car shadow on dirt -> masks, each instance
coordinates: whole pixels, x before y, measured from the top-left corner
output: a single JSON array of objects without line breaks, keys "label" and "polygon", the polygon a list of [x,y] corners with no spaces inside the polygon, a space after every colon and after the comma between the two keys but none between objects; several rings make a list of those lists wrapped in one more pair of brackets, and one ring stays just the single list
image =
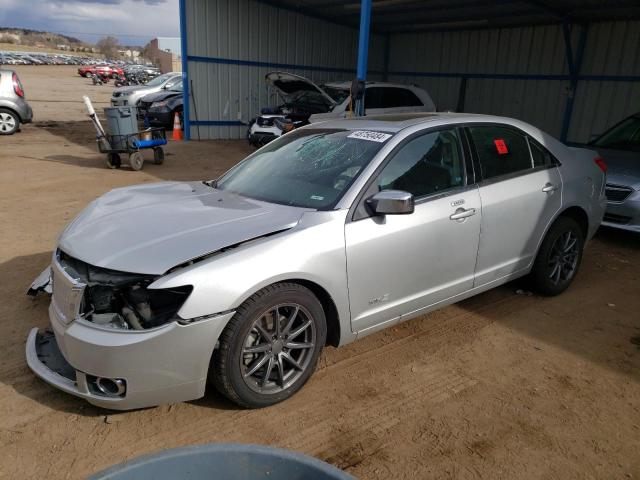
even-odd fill
[{"label": "car shadow on dirt", "polygon": [[66,142],[82,146],[95,147],[96,131],[91,121],[87,119],[82,121],[48,121],[34,122],[33,126],[38,129],[44,130],[50,134],[60,137]]},{"label": "car shadow on dirt", "polygon": [[525,335],[529,340],[529,355],[540,357],[558,347],[565,351],[579,356],[587,361],[625,375],[640,383],[640,357],[637,340],[640,336],[640,317],[637,313],[639,305],[637,285],[640,278],[637,260],[640,249],[640,234],[602,227],[585,250],[580,270],[571,286],[563,293],[554,297],[544,297],[530,291],[527,279],[522,278],[457,304],[469,313],[503,325]]}]

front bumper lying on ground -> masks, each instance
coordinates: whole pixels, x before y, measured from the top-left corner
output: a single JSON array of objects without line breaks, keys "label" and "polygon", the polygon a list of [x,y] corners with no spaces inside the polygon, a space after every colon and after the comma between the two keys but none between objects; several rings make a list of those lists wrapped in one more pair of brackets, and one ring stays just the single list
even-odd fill
[{"label": "front bumper lying on ground", "polygon": [[[76,320],[66,325],[59,317],[52,304],[49,312],[53,333],[40,334],[35,327],[30,333],[26,345],[27,363],[34,373],[51,385],[73,395],[84,398],[96,406],[118,410],[140,408],[196,399],[204,395],[211,354],[222,330],[234,312],[212,317],[187,325],[181,325],[175,322],[151,330],[137,331],[121,331],[99,327],[82,320]],[[97,378],[122,381],[124,392],[113,396],[106,395],[96,388]]]}]

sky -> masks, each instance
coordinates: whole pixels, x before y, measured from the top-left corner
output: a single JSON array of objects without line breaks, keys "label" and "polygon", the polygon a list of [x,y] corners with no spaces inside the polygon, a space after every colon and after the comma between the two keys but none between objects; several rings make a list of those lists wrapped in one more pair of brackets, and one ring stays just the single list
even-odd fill
[{"label": "sky", "polygon": [[122,45],[144,45],[154,37],[179,37],[179,23],[178,0],[0,0],[0,27],[20,27],[65,34],[92,43],[107,35],[116,36]]}]

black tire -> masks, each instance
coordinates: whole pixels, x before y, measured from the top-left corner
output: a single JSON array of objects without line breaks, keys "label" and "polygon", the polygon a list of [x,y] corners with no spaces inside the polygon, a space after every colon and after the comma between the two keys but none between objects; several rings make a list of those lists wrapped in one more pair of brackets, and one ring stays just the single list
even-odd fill
[{"label": "black tire", "polygon": [[20,127],[20,118],[16,113],[11,110],[3,108],[0,108],[0,135],[12,135],[18,131]]},{"label": "black tire", "polygon": [[108,153],[106,157],[106,162],[108,167],[112,169],[115,169],[120,168],[121,164],[121,158],[119,154],[115,153]]},{"label": "black tire", "polygon": [[[277,283],[261,290],[252,296],[239,307],[219,338],[219,346],[212,355],[209,378],[219,392],[238,405],[245,408],[262,408],[282,401],[290,397],[303,387],[314,371],[326,339],[326,321],[322,305],[312,292],[299,284],[291,283]],[[257,322],[269,329],[269,324],[262,323],[263,319],[269,319],[268,314],[272,311],[279,311],[278,318],[282,336],[274,336],[268,352],[253,354],[257,357],[247,358],[246,348],[253,348],[265,345],[262,335],[256,339],[255,335]],[[297,345],[312,345],[303,351],[296,350],[300,355],[295,361],[305,364],[303,370],[291,367],[285,374],[278,366],[289,365],[285,357],[292,354],[293,350],[286,351],[286,345],[296,345],[291,341],[301,338],[294,334],[287,340],[287,332],[298,330],[308,323],[309,319],[311,323],[304,332],[305,343],[297,343]],[[243,375],[243,369],[250,369],[266,356],[271,358],[257,370],[255,375]],[[256,380],[262,371],[264,392],[256,391],[261,388]],[[273,360],[272,382],[266,373]],[[271,350],[271,346],[277,342],[276,338],[280,339],[280,348]],[[313,330],[314,336],[308,337],[308,330]],[[257,342],[247,347],[249,341]],[[293,309],[296,304],[299,308]]]},{"label": "black tire", "polygon": [[[569,217],[559,217],[548,231],[542,243],[533,266],[530,276],[530,282],[533,289],[542,295],[553,296],[560,294],[568,288],[578,272],[582,257],[584,245],[584,233],[578,222]],[[568,245],[575,241],[575,245],[568,251]]]},{"label": "black tire", "polygon": [[157,165],[161,165],[164,161],[165,155],[164,157],[164,152],[162,147],[156,147],[152,149],[154,153],[154,158],[153,163]]}]

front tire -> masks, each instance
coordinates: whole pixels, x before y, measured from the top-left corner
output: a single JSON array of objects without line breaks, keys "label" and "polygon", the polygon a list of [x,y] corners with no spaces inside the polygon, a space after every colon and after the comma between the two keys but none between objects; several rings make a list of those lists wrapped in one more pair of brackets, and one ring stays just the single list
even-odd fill
[{"label": "front tire", "polygon": [[219,338],[219,347],[214,352],[210,369],[210,379],[218,391],[237,404],[246,408],[261,408],[280,402],[294,395],[307,381],[314,371],[326,339],[326,321],[322,305],[311,291],[301,285],[292,283],[278,283],[260,290],[239,307]]},{"label": "front tire", "polygon": [[530,277],[534,289],[543,295],[552,296],[558,295],[567,289],[577,274],[581,262],[584,245],[584,233],[578,223],[570,217],[560,217],[554,223],[546,234],[534,263]]}]

